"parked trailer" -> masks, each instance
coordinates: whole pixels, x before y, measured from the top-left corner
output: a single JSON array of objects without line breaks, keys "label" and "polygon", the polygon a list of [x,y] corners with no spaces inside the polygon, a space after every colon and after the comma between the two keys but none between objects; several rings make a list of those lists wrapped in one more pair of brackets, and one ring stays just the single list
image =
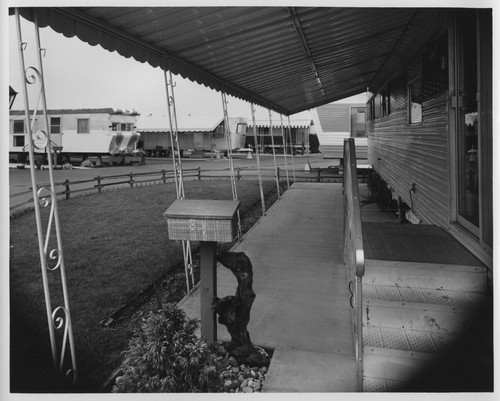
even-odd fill
[{"label": "parked trailer", "polygon": [[[220,119],[215,125],[196,128],[178,128],[178,139],[180,151],[182,156],[197,154],[202,156],[206,153],[225,153],[228,149],[228,143],[226,133],[224,120]],[[138,146],[143,149],[148,156],[167,157],[172,153],[171,146],[170,130],[165,128],[143,128],[145,129],[138,129],[142,138]],[[247,128],[247,118],[239,117],[229,118],[229,127],[228,131],[230,135],[231,145],[231,150],[236,151],[244,147],[245,143]]]},{"label": "parked trailer", "polygon": [[[56,164],[68,162],[79,164],[88,159],[100,163],[125,163],[137,153],[137,146],[140,136],[136,129],[136,123],[140,114],[135,111],[123,111],[119,109],[106,108],[102,109],[71,109],[47,110],[50,127],[45,127],[45,118],[41,116],[37,117],[33,130],[34,134],[40,130],[50,131],[52,150],[56,153]],[[23,164],[28,162],[29,156],[29,143],[26,132],[24,111],[10,111],[10,129],[9,156],[10,162]],[[36,164],[43,164],[46,160],[45,148],[35,150]]]}]

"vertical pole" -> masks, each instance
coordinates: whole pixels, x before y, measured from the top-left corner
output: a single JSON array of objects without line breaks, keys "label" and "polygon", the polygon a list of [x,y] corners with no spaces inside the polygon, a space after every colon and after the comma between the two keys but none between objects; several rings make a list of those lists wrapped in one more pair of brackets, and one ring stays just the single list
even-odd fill
[{"label": "vertical pole", "polygon": [[[53,250],[59,252],[59,269],[64,303],[64,307],[58,307],[52,313],[52,319],[57,321],[56,314],[57,310],[63,310],[64,314],[65,324],[63,341],[60,355],[59,370],[62,374],[64,363],[66,344],[66,339],[69,343],[72,370],[67,371],[73,376],[73,384],[77,379],[77,368],[75,348],[68,292],[64,259],[63,255],[62,236],[59,220],[56,197],[55,196],[55,183],[53,175],[52,154],[52,142],[50,136],[50,125],[47,110],[47,106],[44,77],[42,58],[42,52],[38,21],[37,15],[35,21],[35,30],[37,45],[38,64],[40,69],[41,79],[41,96],[46,128],[47,128],[47,145],[46,149],[49,168],[50,190],[53,195],[52,203],[54,223],[56,234],[57,249]],[[45,249],[48,249],[49,232],[45,242]]]},{"label": "vertical pole", "polygon": [[65,192],[66,192],[65,196],[66,200],[70,199],[70,194],[69,179],[66,179],[64,184],[65,186]]},{"label": "vertical pole", "polygon": [[273,159],[275,174],[277,190],[278,199],[282,198],[281,197],[279,183],[279,179],[278,175],[276,157],[275,148],[274,137],[272,129],[272,116],[270,108],[269,111],[269,124],[270,122],[269,128],[269,132],[271,137],[272,149]]},{"label": "vertical pole", "polygon": [[47,271],[45,267],[45,261],[42,226],[40,206],[38,198],[35,170],[35,162],[33,141],[32,128],[30,122],[28,92],[26,82],[26,71],[23,51],[25,45],[22,38],[19,13],[17,7],[15,11],[18,39],[18,43],[19,57],[21,69],[21,75],[23,79],[22,91],[24,99],[25,111],[25,122],[29,145],[28,145],[30,164],[30,170],[35,211],[35,215],[37,230],[37,235],[41,265],[42,281],[43,281],[45,302],[51,347],[54,366],[57,366],[57,353],[54,330],[53,324],[51,316],[52,310],[49,287],[48,282]]},{"label": "vertical pole", "polygon": [[265,214],[265,199],[263,191],[262,175],[261,170],[260,161],[260,157],[258,149],[258,143],[257,130],[255,116],[255,107],[253,103],[251,103],[251,109],[253,129],[254,143],[256,151],[256,155],[258,174],[258,178],[261,200],[262,216],[266,215]]},{"label": "vertical pole", "polygon": [[201,337],[206,339],[207,342],[211,343],[217,341],[217,330],[216,315],[212,308],[213,301],[217,294],[217,282],[216,259],[216,242],[210,241],[205,242],[201,242],[200,249],[200,291],[201,313]]},{"label": "vertical pole", "polygon": [[[176,189],[177,197],[179,200],[180,196],[178,178],[177,168],[175,156],[176,146],[175,148],[174,137],[174,131],[172,119],[172,109],[171,111],[173,100],[169,92],[169,84],[167,76],[166,66],[166,62],[165,60],[164,71],[164,76],[166,92],[167,101],[168,107],[167,106],[169,119],[170,129],[170,137],[172,157],[173,170],[174,174],[174,178]],[[175,132],[175,135],[177,135],[177,132]]]},{"label": "vertical pole", "polygon": [[[172,159],[174,172],[174,176],[176,187],[177,199],[184,199],[185,195],[184,188],[182,167],[181,154],[178,138],[178,130],[175,101],[174,86],[171,70],[169,73],[170,81],[167,77],[167,62],[165,57],[164,59],[164,77],[166,90],[170,128],[170,136],[172,152]],[[192,256],[190,241],[182,241],[184,260],[187,291],[189,294],[193,285],[194,287],[194,280]],[[169,87],[170,85],[171,96],[169,92]],[[177,149],[177,160],[175,153]],[[190,284],[189,276],[191,279],[191,286]]]},{"label": "vertical pole", "polygon": [[[229,124],[229,120],[227,106],[227,100],[226,95],[224,91],[221,92],[223,110],[224,118],[224,134],[226,138],[229,164],[231,180],[231,186],[232,190],[233,200],[237,200],[238,198],[237,189],[235,179],[234,166],[234,162],[232,152],[232,141],[231,137],[232,135]],[[237,210],[238,232],[238,237],[240,240],[242,236],[241,223],[241,219],[240,215],[239,210]]]},{"label": "vertical pole", "polygon": [[286,175],[287,189],[288,189],[290,185],[289,178],[288,168],[287,157],[287,148],[286,144],[287,144],[284,127],[283,122],[283,118],[282,114],[280,114],[280,118],[282,137],[284,153],[284,158]]},{"label": "vertical pole", "polygon": [[292,167],[294,181],[296,178],[295,168],[294,157],[294,150],[291,131],[291,125],[290,118],[288,115],[288,124],[289,140],[291,148],[292,162]]}]

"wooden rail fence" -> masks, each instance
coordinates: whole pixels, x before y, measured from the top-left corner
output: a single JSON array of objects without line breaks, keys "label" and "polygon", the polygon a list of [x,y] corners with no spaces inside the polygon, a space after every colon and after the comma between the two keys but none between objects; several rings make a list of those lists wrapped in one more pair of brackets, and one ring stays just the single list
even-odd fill
[{"label": "wooden rail fence", "polygon": [[[77,194],[101,193],[104,189],[112,187],[130,187],[147,185],[155,183],[166,183],[175,181],[174,172],[163,169],[155,172],[133,172],[115,175],[98,175],[90,179],[82,180],[72,180],[68,179],[55,183],[56,198],[69,199]],[[296,181],[319,182],[343,182],[342,171],[337,168],[329,168],[327,169],[311,169],[311,171],[296,171],[294,177],[290,168],[288,174],[290,182]],[[190,169],[183,169],[183,178],[187,180],[218,179],[230,179],[229,169],[203,169],[199,167]],[[26,200],[28,196],[32,195],[32,188],[28,190],[10,195],[10,211],[27,206],[33,202],[32,196]],[[257,179],[258,173],[257,168],[243,168],[239,167],[234,169],[236,180],[249,179]],[[271,167],[261,169],[262,179],[275,179],[275,170]],[[277,167],[278,181],[286,181],[286,171]],[[50,187],[49,183],[37,184],[38,188]],[[360,174],[360,180],[364,182],[367,174]]]}]

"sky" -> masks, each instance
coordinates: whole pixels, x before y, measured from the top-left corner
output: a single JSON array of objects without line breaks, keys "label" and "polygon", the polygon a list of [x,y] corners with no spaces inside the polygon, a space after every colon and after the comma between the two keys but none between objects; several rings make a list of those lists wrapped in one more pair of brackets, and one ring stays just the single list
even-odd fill
[{"label": "sky", "polygon": [[[160,68],[154,68],[146,63],[140,63],[132,58],[128,59],[115,52],[110,52],[98,46],[92,46],[76,38],[67,38],[48,27],[40,29],[41,47],[47,49],[42,62],[44,73],[48,109],[97,108],[113,108],[127,110],[137,110],[141,115],[136,126],[140,128],[163,128],[169,126],[164,73]],[[190,128],[211,126],[223,117],[221,93],[173,74],[178,124],[180,128]],[[12,109],[24,109],[23,102],[15,16],[9,18],[9,84],[20,93],[16,99]],[[36,43],[34,24],[21,18],[22,41],[28,43],[25,53],[25,66],[37,66]],[[230,117],[246,117],[251,120],[251,104],[228,95],[228,113]],[[268,110],[256,106],[256,120],[269,119]],[[310,119],[310,113],[307,111],[291,116],[291,119]],[[37,98],[30,99],[30,109],[36,105]],[[279,119],[279,114],[272,112],[273,119]]]}]

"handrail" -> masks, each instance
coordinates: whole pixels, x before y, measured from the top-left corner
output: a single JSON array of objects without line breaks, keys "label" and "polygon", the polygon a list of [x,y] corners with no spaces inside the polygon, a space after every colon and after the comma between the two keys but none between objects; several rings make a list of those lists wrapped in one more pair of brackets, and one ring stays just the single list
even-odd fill
[{"label": "handrail", "polygon": [[357,373],[358,387],[359,391],[363,391],[363,349],[362,326],[362,278],[365,272],[365,265],[362,232],[359,191],[357,175],[357,165],[354,138],[349,138],[344,140],[344,176],[343,183],[344,217],[344,261],[348,270],[349,291],[351,292],[351,303],[353,322],[353,331],[355,342],[355,352]]}]

